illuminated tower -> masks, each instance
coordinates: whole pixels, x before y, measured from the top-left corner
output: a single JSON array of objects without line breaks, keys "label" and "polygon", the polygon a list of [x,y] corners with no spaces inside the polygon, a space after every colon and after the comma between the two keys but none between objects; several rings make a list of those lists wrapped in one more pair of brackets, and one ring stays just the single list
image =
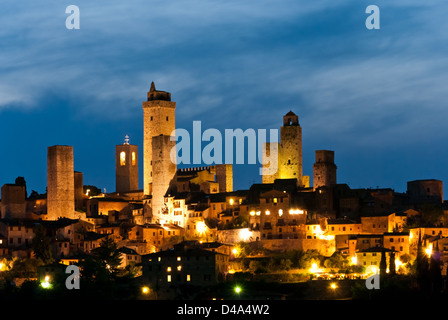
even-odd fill
[{"label": "illuminated tower", "polygon": [[49,220],[57,220],[59,217],[74,218],[75,204],[75,188],[73,148],[72,146],[55,145],[55,146],[48,147],[47,154],[47,216]]},{"label": "illuminated tower", "polygon": [[297,185],[301,187],[305,185],[303,174],[302,149],[302,129],[299,123],[297,114],[296,116],[291,110],[283,118],[283,125],[280,129],[280,143],[272,142],[264,144],[264,155],[267,157],[274,155],[270,155],[270,147],[277,153],[278,169],[275,174],[269,175],[263,175],[262,180],[263,183],[273,183],[275,179],[297,179]]},{"label": "illuminated tower", "polygon": [[177,165],[171,161],[170,156],[171,149],[175,146],[176,142],[171,140],[169,135],[160,135],[152,138],[153,158],[152,194],[151,205],[153,217],[153,222],[164,223],[169,223],[170,219],[170,212],[168,212],[164,201],[164,197],[169,191],[173,179],[177,170]]},{"label": "illuminated tower", "polygon": [[279,160],[280,174],[280,179],[296,179],[299,186],[303,185],[302,180],[303,171],[302,170],[303,166],[302,161],[302,130],[298,120],[298,116],[291,111],[283,117],[283,125],[280,129],[280,139],[281,147]]},{"label": "illuminated tower", "polygon": [[129,144],[129,137],[126,135],[124,143],[120,145],[116,145],[116,153],[115,157],[116,161],[116,192],[119,193],[133,191],[138,190],[138,146]]},{"label": "illuminated tower", "polygon": [[147,101],[143,102],[144,131],[143,152],[143,183],[144,195],[152,195],[152,185],[154,172],[153,169],[153,157],[152,138],[161,135],[170,136],[175,129],[175,113],[176,103],[171,101],[171,95],[169,92],[161,91],[157,91],[155,88],[154,82],[152,82],[149,92],[147,94]]}]

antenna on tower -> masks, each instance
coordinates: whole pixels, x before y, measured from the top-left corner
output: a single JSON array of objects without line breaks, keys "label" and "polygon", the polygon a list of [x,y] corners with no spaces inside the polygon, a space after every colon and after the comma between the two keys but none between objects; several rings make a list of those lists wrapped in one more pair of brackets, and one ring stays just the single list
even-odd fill
[{"label": "antenna on tower", "polygon": [[125,135],[124,144],[129,145],[129,136],[127,135]]}]

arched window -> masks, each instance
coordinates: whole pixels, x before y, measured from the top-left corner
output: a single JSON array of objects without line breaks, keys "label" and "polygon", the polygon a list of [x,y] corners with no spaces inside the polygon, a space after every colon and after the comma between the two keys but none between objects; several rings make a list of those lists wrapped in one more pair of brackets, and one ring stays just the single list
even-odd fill
[{"label": "arched window", "polygon": [[120,166],[125,166],[126,164],[126,154],[123,150],[120,154]]},{"label": "arched window", "polygon": [[133,151],[131,157],[132,165],[135,166],[136,164],[136,153],[134,152]]}]

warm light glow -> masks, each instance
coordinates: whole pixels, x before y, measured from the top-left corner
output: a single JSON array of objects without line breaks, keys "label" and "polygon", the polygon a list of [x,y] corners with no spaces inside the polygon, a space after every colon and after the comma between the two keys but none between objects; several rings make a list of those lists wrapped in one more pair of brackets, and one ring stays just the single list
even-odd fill
[{"label": "warm light glow", "polygon": [[235,247],[232,251],[233,254],[236,255],[238,254],[238,249],[236,248]]},{"label": "warm light glow", "polygon": [[312,265],[310,269],[309,270],[310,273],[314,273],[322,271],[323,270],[318,268],[318,264],[316,263],[312,263]]},{"label": "warm light glow", "polygon": [[86,192],[86,196],[89,196],[89,194],[91,190],[89,189],[87,189]]},{"label": "warm light glow", "polygon": [[149,287],[145,286],[143,287],[142,288],[142,293],[144,294],[148,294],[150,290],[149,291]]},{"label": "warm light glow", "polygon": [[397,269],[401,267],[403,264],[398,258],[396,259],[395,260],[395,265]]},{"label": "warm light glow", "polygon": [[186,280],[186,281],[190,282],[188,281],[191,281],[191,276],[192,275],[188,274]]},{"label": "warm light glow", "polygon": [[177,261],[181,261],[181,257],[179,255],[177,258]]},{"label": "warm light glow", "polygon": [[331,283],[330,287],[334,290],[335,288],[336,290],[337,286],[335,283]]},{"label": "warm light glow", "polygon": [[167,267],[167,272],[171,272],[171,267]]},{"label": "warm light glow", "polygon": [[298,209],[290,209],[289,212],[289,214],[293,215],[302,214],[304,213],[304,210]]},{"label": "warm light glow", "polygon": [[123,150],[120,154],[120,166],[125,166],[126,164],[126,154]]},{"label": "warm light glow", "polygon": [[255,215],[255,211],[250,211],[250,215],[253,216]]},{"label": "warm light glow", "polygon": [[196,229],[200,235],[204,234],[206,232],[207,228],[206,224],[202,221],[200,221],[196,223]]},{"label": "warm light glow", "polygon": [[270,215],[270,211],[268,210],[266,210],[265,213],[266,215]]},{"label": "warm light glow", "polygon": [[282,216],[283,215],[283,211],[284,210],[280,209],[278,211],[279,216]]},{"label": "warm light glow", "polygon": [[135,166],[136,164],[136,156],[135,152],[132,152],[131,157],[132,165]]},{"label": "warm light glow", "polygon": [[259,216],[261,212],[260,211],[256,211],[256,215]]},{"label": "warm light glow", "polygon": [[234,199],[231,198],[229,201],[230,205],[233,205],[234,203]]},{"label": "warm light glow", "polygon": [[352,256],[350,260],[350,264],[353,265],[357,265],[357,256],[355,255],[356,256]]},{"label": "warm light glow", "polygon": [[251,231],[248,230],[250,229],[244,228],[242,229],[240,229],[239,234],[240,240],[245,242],[249,240],[251,236]]},{"label": "warm light glow", "polygon": [[429,244],[427,248],[426,247],[425,251],[429,258],[430,256],[431,258],[432,250],[432,244]]},{"label": "warm light glow", "polygon": [[182,267],[183,266],[177,266],[177,271],[181,271]]},{"label": "warm light glow", "polygon": [[237,294],[239,294],[241,291],[241,287],[240,286],[236,286],[234,289]]},{"label": "warm light glow", "polygon": [[378,271],[378,269],[376,265],[369,265],[366,269],[366,274],[376,274]]},{"label": "warm light glow", "polygon": [[48,275],[46,277],[45,275],[44,281],[41,282],[41,286],[46,289],[50,288],[51,287],[50,278]]}]

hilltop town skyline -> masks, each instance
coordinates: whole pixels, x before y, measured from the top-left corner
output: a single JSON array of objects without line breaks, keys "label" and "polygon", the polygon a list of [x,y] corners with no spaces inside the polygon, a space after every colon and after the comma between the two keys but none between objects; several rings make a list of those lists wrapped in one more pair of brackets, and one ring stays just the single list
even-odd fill
[{"label": "hilltop town skyline", "polygon": [[[140,104],[152,81],[169,92],[178,103],[178,127],[190,129],[193,121],[200,120],[205,126],[219,130],[239,128],[279,128],[282,115],[292,110],[299,115],[303,130],[304,172],[311,175],[315,149],[334,149],[339,167],[339,180],[353,188],[392,188],[400,193],[406,191],[406,181],[433,178],[448,182],[447,154],[443,147],[448,135],[444,121],[447,116],[445,84],[448,80],[444,31],[446,23],[444,6],[435,6],[433,2],[403,1],[381,4],[381,30],[367,30],[365,24],[367,3],[355,1],[309,3],[285,0],[280,3],[271,1],[227,2],[192,0],[188,3],[178,1],[148,5],[144,0],[126,4],[114,1],[104,8],[96,4],[79,4],[82,22],[80,30],[67,30],[64,23],[67,16],[64,5],[55,6],[50,0],[37,5],[31,2],[21,6],[13,1],[5,1],[2,16],[2,77],[0,81],[0,128],[2,153],[11,152],[0,158],[0,182],[13,182],[17,176],[24,176],[30,189],[45,193],[46,147],[63,143],[74,146],[76,169],[84,172],[87,183],[111,191],[114,187],[114,146],[123,142],[126,133],[141,150],[143,131]],[[246,189],[259,178],[257,166],[235,166],[236,188]]]}]

